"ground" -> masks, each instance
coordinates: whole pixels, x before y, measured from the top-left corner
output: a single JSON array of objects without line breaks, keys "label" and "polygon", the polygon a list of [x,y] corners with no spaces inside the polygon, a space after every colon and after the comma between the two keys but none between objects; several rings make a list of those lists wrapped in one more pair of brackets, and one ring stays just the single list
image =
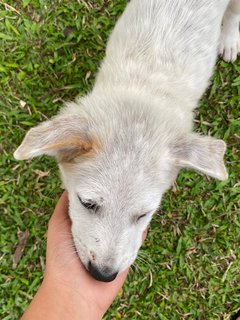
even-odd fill
[{"label": "ground", "polygon": [[[18,319],[35,294],[42,279],[45,259],[46,232],[49,218],[62,189],[55,160],[44,157],[25,162],[16,162],[13,157],[13,152],[20,143],[27,130],[43,120],[56,114],[64,101],[86,93],[92,86],[98,66],[103,56],[108,35],[117,18],[126,4],[126,0],[105,1],[75,0],[0,0],[0,178],[0,248],[0,319],[5,320],[13,320]],[[239,290],[240,276],[240,175],[240,156],[239,152],[240,138],[240,59],[232,65],[219,60],[209,89],[200,102],[200,107],[196,113],[195,130],[225,140],[228,146],[225,159],[229,174],[229,179],[223,183],[189,170],[182,171],[174,187],[165,195],[161,210],[154,216],[149,234],[122,290],[104,319],[162,319],[170,320],[195,319],[203,320],[228,319],[239,309],[240,294]],[[17,247],[19,252],[14,254]],[[20,235],[23,239],[19,242]]]}]

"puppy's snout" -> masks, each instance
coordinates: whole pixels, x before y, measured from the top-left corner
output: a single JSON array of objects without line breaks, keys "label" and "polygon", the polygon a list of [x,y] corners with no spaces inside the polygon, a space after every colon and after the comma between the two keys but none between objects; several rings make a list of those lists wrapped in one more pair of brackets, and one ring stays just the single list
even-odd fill
[{"label": "puppy's snout", "polygon": [[89,261],[88,265],[88,269],[93,278],[94,278],[99,281],[105,282],[109,282],[113,281],[116,277],[118,273],[119,272],[112,273],[112,270],[108,267],[99,268],[90,261]]}]

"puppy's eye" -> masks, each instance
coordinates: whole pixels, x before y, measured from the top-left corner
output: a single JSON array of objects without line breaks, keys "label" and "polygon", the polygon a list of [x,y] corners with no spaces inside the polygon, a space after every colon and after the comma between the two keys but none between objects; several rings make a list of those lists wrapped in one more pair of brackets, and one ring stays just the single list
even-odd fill
[{"label": "puppy's eye", "polygon": [[146,216],[148,214],[144,214],[140,216],[137,218],[137,222],[138,221]]},{"label": "puppy's eye", "polygon": [[84,207],[89,210],[97,211],[98,209],[98,205],[94,202],[90,200],[83,201],[78,195],[79,200],[83,207]]}]

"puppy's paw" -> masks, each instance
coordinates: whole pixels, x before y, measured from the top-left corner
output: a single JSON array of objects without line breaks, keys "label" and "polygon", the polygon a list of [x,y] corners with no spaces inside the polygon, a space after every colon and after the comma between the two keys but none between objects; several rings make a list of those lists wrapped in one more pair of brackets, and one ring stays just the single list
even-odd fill
[{"label": "puppy's paw", "polygon": [[223,59],[227,62],[234,62],[237,58],[237,57],[240,52],[240,38],[239,31],[234,37],[233,34],[229,34],[226,36],[225,37],[223,33],[221,36],[219,50],[219,55],[223,57]]},{"label": "puppy's paw", "polygon": [[223,26],[222,31],[220,38],[219,53],[219,55],[223,57],[223,59],[227,62],[234,62],[237,58],[237,57],[240,52],[240,41],[239,24],[239,20],[232,21],[226,20],[228,21],[223,22]]}]

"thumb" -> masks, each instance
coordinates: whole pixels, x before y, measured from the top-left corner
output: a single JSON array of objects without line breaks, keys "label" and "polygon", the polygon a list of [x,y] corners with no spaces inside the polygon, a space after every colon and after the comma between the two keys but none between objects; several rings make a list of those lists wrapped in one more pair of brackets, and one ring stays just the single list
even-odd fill
[{"label": "thumb", "polygon": [[52,245],[56,244],[56,245],[65,240],[69,241],[71,239],[70,234],[71,236],[71,221],[68,214],[68,196],[66,191],[64,191],[59,200],[50,219],[48,227],[48,238],[47,242]]}]

